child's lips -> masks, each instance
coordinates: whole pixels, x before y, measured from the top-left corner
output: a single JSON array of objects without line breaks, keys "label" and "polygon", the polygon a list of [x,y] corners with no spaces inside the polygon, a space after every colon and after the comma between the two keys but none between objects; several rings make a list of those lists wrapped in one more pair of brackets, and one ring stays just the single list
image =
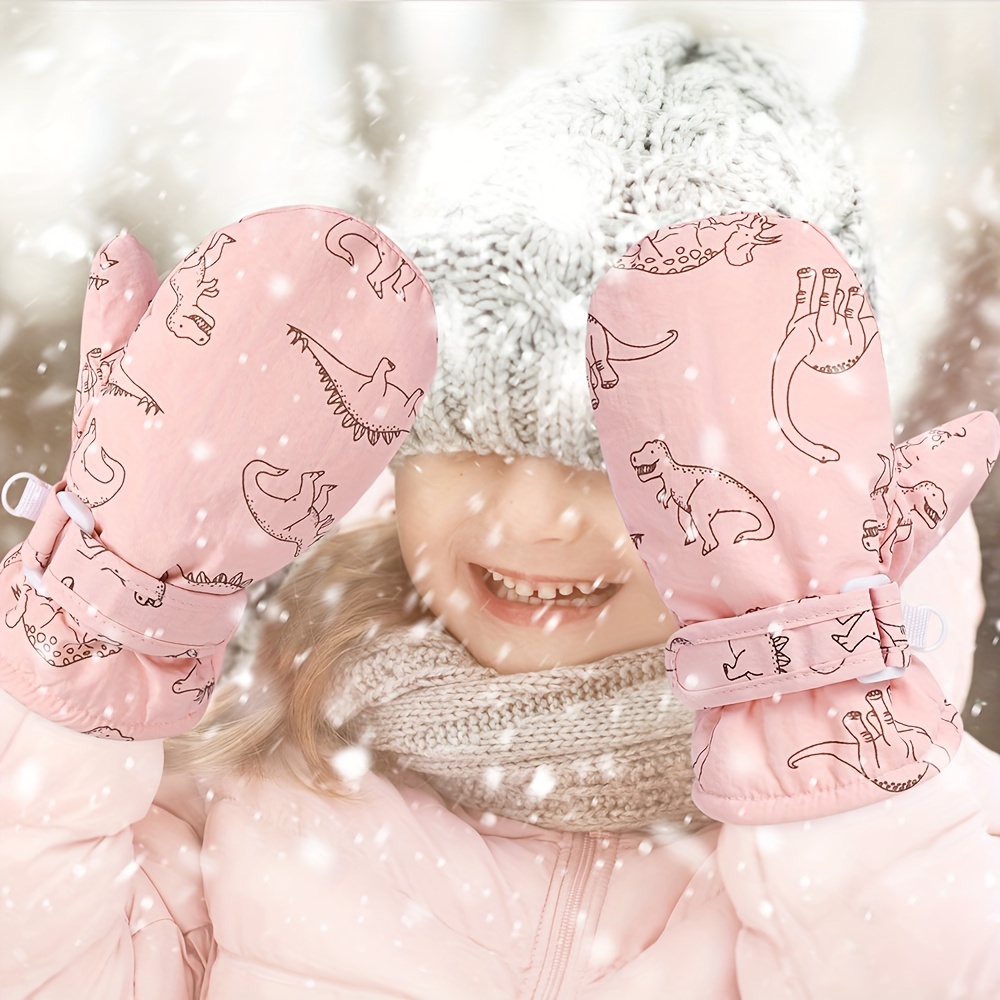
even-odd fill
[{"label": "child's lips", "polygon": [[[500,570],[492,571],[476,564],[467,564],[482,609],[506,622],[522,626],[551,626],[552,621],[569,623],[594,619],[602,607],[622,586],[617,583],[605,583],[599,578],[596,582],[527,578]],[[510,582],[516,583],[514,589],[509,586]]]}]

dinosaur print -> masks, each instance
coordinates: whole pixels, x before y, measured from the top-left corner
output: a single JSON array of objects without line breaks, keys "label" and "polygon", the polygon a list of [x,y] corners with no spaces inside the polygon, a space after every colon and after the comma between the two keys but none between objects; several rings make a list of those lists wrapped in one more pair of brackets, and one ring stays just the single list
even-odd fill
[{"label": "dinosaur print", "polygon": [[786,326],[784,338],[777,350],[772,369],[772,409],[782,434],[798,451],[817,461],[825,463],[839,460],[840,454],[833,446],[814,441],[799,429],[791,413],[791,395],[793,379],[802,365],[820,374],[838,374],[853,368],[870,346],[879,331],[866,298],[858,287],[851,287],[846,294],[839,288],[841,273],[834,268],[823,268],[820,298],[815,302],[816,271],[810,266],[797,270],[798,288],[791,316]]},{"label": "dinosaur print", "polygon": [[[885,691],[880,686],[865,693],[867,711],[851,710],[842,717],[842,724],[849,734],[851,739],[825,741],[807,746],[792,754],[786,762],[794,770],[810,757],[831,756],[887,792],[899,792],[914,787],[936,765],[924,759],[932,747],[945,752],[922,727],[907,725],[893,716],[890,703],[890,689],[887,685]],[[941,720],[954,726],[958,713],[945,701]]]},{"label": "dinosaur print", "polygon": [[184,570],[178,563],[177,568],[187,588],[203,592],[233,593],[248,588],[253,582],[252,578],[244,579],[242,571],[229,578],[223,571],[210,578],[203,570],[193,574]]},{"label": "dinosaur print", "polygon": [[5,622],[8,628],[22,627],[28,641],[38,655],[53,667],[62,668],[92,657],[110,657],[122,649],[120,644],[104,636],[86,633],[67,613],[25,583],[11,588],[17,603],[6,613]]},{"label": "dinosaur print", "polygon": [[[91,272],[88,277],[88,287],[99,291],[108,284],[110,279],[102,277],[97,273]],[[98,263],[100,269],[105,270],[118,264],[118,260],[111,259],[108,255],[106,251],[101,251]]]},{"label": "dinosaur print", "polygon": [[[666,511],[671,503],[676,504],[678,521],[685,537],[684,544],[688,545],[702,539],[702,555],[707,555],[720,545],[712,524],[719,515],[725,515],[729,528],[726,539],[734,544],[746,541],[762,541],[770,538],[774,531],[774,522],[767,508],[758,496],[741,483],[726,473],[703,466],[681,464],[673,458],[666,443],[654,438],[630,456],[632,466],[641,482],[659,480],[662,485],[656,497]],[[732,523],[738,520],[743,525],[749,518],[753,523],[734,532]]]},{"label": "dinosaur print", "polygon": [[943,490],[936,484],[927,479],[912,486],[900,485],[899,492],[905,498],[907,511],[912,514],[917,514],[927,527],[932,529],[936,527],[947,514],[948,509]]},{"label": "dinosaur print", "polygon": [[[910,539],[914,526],[913,515],[916,514],[923,525],[934,530],[947,514],[948,508],[944,491],[937,485],[927,479],[909,486],[897,482],[897,475],[904,467],[898,458],[900,450],[891,444],[892,457],[879,453],[884,468],[870,494],[874,505],[882,504],[884,511],[883,517],[864,520],[862,531],[862,544],[869,551],[878,551],[882,562],[888,563],[896,543]],[[912,462],[904,468],[913,468]]]},{"label": "dinosaur print", "polygon": [[92,508],[100,506],[115,496],[124,484],[125,476],[124,466],[97,444],[96,418],[92,418],[86,430],[77,441],[71,456],[68,476],[74,493],[88,506]]},{"label": "dinosaur print", "polygon": [[163,412],[162,408],[149,392],[133,381],[124,371],[123,364],[127,350],[123,347],[104,355],[101,347],[95,347],[88,351],[81,366],[74,414],[78,416],[86,404],[99,395],[121,396],[131,398],[149,414],[159,414]]},{"label": "dinosaur print", "polygon": [[297,345],[312,357],[323,389],[329,393],[327,404],[333,407],[333,415],[342,415],[342,426],[351,429],[356,442],[367,436],[370,444],[375,445],[381,440],[388,444],[407,428],[424,392],[419,388],[409,393],[388,379],[388,374],[396,369],[390,358],[382,357],[371,374],[360,372],[343,363],[312,337],[296,327],[289,325],[288,332],[293,346]]},{"label": "dinosaur print", "polygon": [[900,470],[912,468],[952,438],[964,438],[967,434],[967,428],[962,427],[960,431],[949,431],[942,428],[935,428],[919,437],[907,441],[895,450],[897,465]]},{"label": "dinosaur print", "polygon": [[785,651],[789,641],[789,637],[785,635],[776,635],[768,633],[767,637],[772,647],[772,655],[775,668],[775,673],[780,674],[787,672],[787,667],[791,664],[791,660],[789,656]]},{"label": "dinosaur print", "polygon": [[611,362],[643,359],[656,354],[672,345],[678,337],[677,330],[668,330],[662,340],[648,345],[634,345],[626,343],[618,338],[592,315],[588,315],[587,332],[587,350],[592,408],[597,409],[599,402],[597,388],[610,389],[618,384],[619,376]]},{"label": "dinosaur print", "polygon": [[102,726],[89,730],[85,731],[85,735],[91,735],[99,738],[123,741],[134,741],[133,737],[124,735],[120,730],[114,727],[106,726]]},{"label": "dinosaur print", "polygon": [[285,476],[290,470],[278,468],[262,460],[253,460],[243,470],[243,491],[249,511],[262,529],[276,539],[293,543],[296,555],[316,542],[329,528],[334,520],[332,516],[322,516],[329,499],[329,494],[337,485],[328,483],[320,484],[319,480],[326,474],[322,470],[301,473],[297,492],[287,497],[279,496],[264,488],[260,481],[262,476],[272,480]]},{"label": "dinosaur print", "polygon": [[624,254],[615,266],[622,269],[637,270],[663,275],[686,272],[702,266],[721,255],[732,266],[742,266],[752,261],[755,247],[772,245],[780,240],[778,236],[765,236],[766,232],[776,226],[759,214],[745,213],[739,216],[722,222],[711,218],[658,230],[644,237],[634,249]]},{"label": "dinosaur print", "polygon": [[145,575],[129,574],[126,569],[127,579],[116,567],[126,568],[126,564],[114,557],[99,539],[93,537],[80,530],[80,545],[76,551],[92,562],[102,557],[111,557],[116,565],[99,567],[101,572],[108,572],[115,576],[125,588],[131,590],[134,601],[142,607],[161,608],[166,591],[167,572],[164,572],[160,578],[151,584]]},{"label": "dinosaur print", "polygon": [[164,659],[193,659],[194,662],[186,675],[171,684],[172,691],[176,694],[194,694],[194,703],[199,704],[209,699],[215,686],[215,676],[210,664],[203,663],[197,649],[189,649],[182,653],[164,657]]},{"label": "dinosaur print", "polygon": [[745,654],[746,648],[740,649],[738,653],[734,648],[731,640],[727,643],[733,659],[733,663],[723,662],[723,670],[727,680],[734,681],[747,679],[762,676],[761,673],[752,671],[749,667],[744,668],[741,673],[736,673],[740,657]]},{"label": "dinosaur print", "polygon": [[207,278],[207,271],[219,261],[225,248],[236,241],[225,233],[215,233],[187,255],[182,263],[169,277],[169,284],[176,297],[177,303],[166,318],[166,326],[176,337],[189,339],[200,346],[208,343],[216,320],[200,303],[201,298],[214,298],[218,296],[217,278]]},{"label": "dinosaur print", "polygon": [[416,274],[410,265],[391,249],[372,241],[367,234],[359,229],[355,219],[344,219],[329,230],[326,237],[326,246],[330,253],[347,263],[353,268],[365,271],[368,283],[378,297],[383,299],[384,287],[387,281],[392,291],[405,301],[405,289],[416,279]]},{"label": "dinosaur print", "polygon": [[877,611],[864,611],[836,620],[840,626],[846,630],[842,633],[830,635],[832,639],[849,653],[853,653],[867,640],[872,641],[880,647],[884,659],[894,650],[900,650],[904,661],[908,662],[907,643],[905,628],[901,619],[894,621],[887,620],[887,609],[880,609],[881,613]]}]

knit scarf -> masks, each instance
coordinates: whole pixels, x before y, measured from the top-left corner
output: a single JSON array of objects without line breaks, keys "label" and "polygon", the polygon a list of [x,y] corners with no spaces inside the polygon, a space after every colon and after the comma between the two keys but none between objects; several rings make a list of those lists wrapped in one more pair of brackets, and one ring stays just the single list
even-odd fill
[{"label": "knit scarf", "polygon": [[345,738],[399,767],[420,775],[450,803],[559,830],[582,831],[669,831],[698,829],[710,822],[692,803],[690,751],[692,713],[671,696],[662,647],[630,651],[584,665],[505,675],[480,665],[452,636],[427,626],[389,631],[376,639],[351,665],[338,669],[339,681],[328,707],[328,718]]}]

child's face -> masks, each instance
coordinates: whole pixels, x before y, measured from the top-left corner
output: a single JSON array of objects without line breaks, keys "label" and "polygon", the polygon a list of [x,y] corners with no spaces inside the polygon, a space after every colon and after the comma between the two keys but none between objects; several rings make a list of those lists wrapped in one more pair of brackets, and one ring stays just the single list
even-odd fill
[{"label": "child's face", "polygon": [[462,454],[422,455],[405,461],[396,473],[396,502],[401,549],[408,571],[424,601],[481,664],[508,674],[599,660],[607,655],[664,642],[678,625],[663,604],[626,531],[605,473],[571,469],[554,460]]}]

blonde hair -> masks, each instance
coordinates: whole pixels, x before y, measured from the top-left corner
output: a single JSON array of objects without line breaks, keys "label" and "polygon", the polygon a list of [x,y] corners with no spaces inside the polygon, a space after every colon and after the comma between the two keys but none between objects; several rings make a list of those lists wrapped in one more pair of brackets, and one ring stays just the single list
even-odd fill
[{"label": "blonde hair", "polygon": [[250,661],[228,663],[207,715],[194,731],[166,742],[167,769],[202,775],[225,773],[260,778],[289,776],[319,793],[337,794],[342,786],[330,759],[346,742],[326,718],[326,707],[338,666],[363,650],[370,639],[382,629],[413,624],[425,615],[402,560],[394,518],[322,540],[295,566],[267,605],[256,649]]}]

